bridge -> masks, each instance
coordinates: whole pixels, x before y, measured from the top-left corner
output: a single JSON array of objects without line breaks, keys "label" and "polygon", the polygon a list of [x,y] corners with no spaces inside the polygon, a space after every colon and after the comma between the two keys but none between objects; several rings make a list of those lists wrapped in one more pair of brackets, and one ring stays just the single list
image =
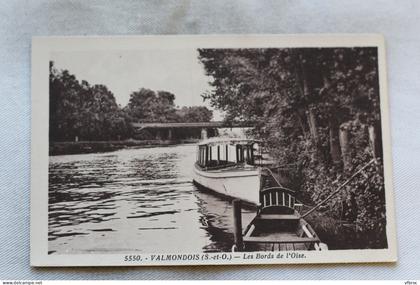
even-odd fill
[{"label": "bridge", "polygon": [[173,136],[173,131],[176,129],[197,129],[201,130],[201,139],[207,139],[209,130],[212,130],[220,128],[240,128],[253,127],[253,124],[240,122],[231,123],[227,123],[222,121],[212,121],[210,122],[197,122],[175,123],[132,123],[133,128],[135,129],[136,133],[140,133],[143,130],[147,129],[156,131],[156,135],[159,140],[162,136],[162,131],[167,131],[166,139],[171,140]]}]

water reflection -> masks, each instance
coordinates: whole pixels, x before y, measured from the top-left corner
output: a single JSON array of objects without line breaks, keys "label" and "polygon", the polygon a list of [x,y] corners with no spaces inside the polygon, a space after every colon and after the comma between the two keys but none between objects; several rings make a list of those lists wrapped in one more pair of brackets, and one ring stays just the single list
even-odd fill
[{"label": "water reflection", "polygon": [[[50,158],[49,193],[49,253],[102,253],[145,252],[149,253],[162,252],[190,252],[229,251],[233,243],[232,224],[232,211],[230,203],[210,194],[198,191],[192,183],[191,171],[195,158],[195,145],[180,145],[179,146],[139,149],[127,149],[105,154],[91,154],[56,156]],[[244,225],[252,217],[251,213],[244,213]]]}]

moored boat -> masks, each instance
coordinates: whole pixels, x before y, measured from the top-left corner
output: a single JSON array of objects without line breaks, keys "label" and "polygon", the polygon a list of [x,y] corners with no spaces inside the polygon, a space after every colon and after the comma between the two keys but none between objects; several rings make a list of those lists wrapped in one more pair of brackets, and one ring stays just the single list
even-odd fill
[{"label": "moored boat", "polygon": [[259,163],[262,157],[261,148],[258,141],[249,139],[227,138],[212,138],[199,143],[196,162],[194,166],[193,181],[200,186],[224,196],[232,198],[237,198],[250,204],[255,205],[259,205],[259,194],[260,182]]},{"label": "moored boat", "polygon": [[260,198],[261,204],[255,217],[246,228],[243,234],[241,249],[247,251],[282,251],[289,250],[293,251],[304,250],[328,250],[327,245],[321,242],[318,236],[311,226],[299,215],[298,208],[303,206],[295,200],[294,191],[283,187],[270,187],[260,190]]}]

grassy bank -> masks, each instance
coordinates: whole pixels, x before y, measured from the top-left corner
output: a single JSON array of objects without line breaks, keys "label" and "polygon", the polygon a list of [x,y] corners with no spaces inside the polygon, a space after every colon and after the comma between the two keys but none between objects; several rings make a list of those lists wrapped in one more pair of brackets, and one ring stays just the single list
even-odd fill
[{"label": "grassy bank", "polygon": [[61,155],[74,154],[95,153],[108,152],[117,150],[129,147],[144,147],[165,146],[178,144],[185,143],[193,143],[199,141],[196,139],[185,139],[183,140],[135,140],[113,141],[90,141],[68,142],[51,142],[49,146],[49,155]]},{"label": "grassy bank", "polygon": [[[328,216],[327,212],[314,211],[314,212],[304,218],[313,228],[323,243],[326,243],[331,250],[346,249],[354,249],[364,247],[364,246],[360,244],[357,233],[354,227],[341,222],[340,221]],[[306,212],[307,210],[303,211]]]},{"label": "grassy bank", "polygon": [[[359,249],[376,248],[386,248],[386,243],[384,246],[380,247],[373,245],[370,241],[378,238],[376,233],[372,232],[370,233],[357,231],[355,225],[347,223],[348,222],[338,220],[330,216],[329,211],[322,211],[316,210],[305,218],[305,220],[310,223],[313,228],[318,235],[322,242],[326,243],[331,250]],[[302,213],[306,212],[311,208],[305,205]]]}]

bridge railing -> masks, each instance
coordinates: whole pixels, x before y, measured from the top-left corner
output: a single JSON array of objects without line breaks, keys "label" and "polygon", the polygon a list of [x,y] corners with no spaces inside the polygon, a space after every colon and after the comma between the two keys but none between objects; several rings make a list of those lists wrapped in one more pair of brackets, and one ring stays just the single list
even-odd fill
[{"label": "bridge railing", "polygon": [[197,128],[235,128],[248,127],[252,127],[253,125],[249,123],[239,123],[237,122],[231,123],[220,121],[212,121],[208,122],[190,122],[174,123],[170,122],[160,123],[132,123],[133,128],[141,128],[139,129],[148,128],[192,128],[190,127]]}]

